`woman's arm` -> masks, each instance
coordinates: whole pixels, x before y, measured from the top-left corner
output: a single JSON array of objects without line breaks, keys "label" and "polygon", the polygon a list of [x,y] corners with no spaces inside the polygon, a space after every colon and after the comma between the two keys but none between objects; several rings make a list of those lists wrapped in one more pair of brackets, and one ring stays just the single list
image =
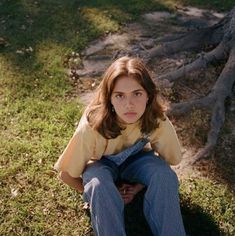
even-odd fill
[{"label": "woman's arm", "polygon": [[83,184],[82,179],[81,177],[75,178],[70,176],[67,172],[61,171],[59,175],[60,178],[64,183],[73,188],[81,193],[83,193],[84,189],[84,188]]}]

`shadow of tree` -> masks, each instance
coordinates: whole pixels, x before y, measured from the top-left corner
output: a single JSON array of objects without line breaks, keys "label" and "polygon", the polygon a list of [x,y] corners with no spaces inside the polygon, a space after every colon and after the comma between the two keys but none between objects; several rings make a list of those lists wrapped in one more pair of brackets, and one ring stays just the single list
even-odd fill
[{"label": "shadow of tree", "polygon": [[[144,2],[140,1],[114,1],[110,0],[94,1],[78,1],[74,0],[68,1],[57,0],[45,1],[41,0],[35,1],[18,1],[4,0],[0,2],[0,25],[1,27],[0,38],[6,42],[5,46],[0,45],[0,53],[8,69],[13,75],[11,81],[8,79],[9,88],[14,97],[23,95],[24,96],[33,95],[46,97],[40,94],[40,88],[50,87],[50,81],[56,85],[52,88],[66,88],[66,82],[62,74],[66,69],[63,62],[67,55],[73,51],[78,52],[85,48],[90,41],[113,30],[117,30],[112,24],[119,26],[128,21],[142,12],[157,9],[167,9],[163,4],[150,0]],[[37,86],[34,86],[34,83],[37,78]],[[48,98],[52,91],[48,91]],[[100,17],[103,23],[100,22]]]},{"label": "shadow of tree", "polygon": [[[73,49],[78,51],[84,48],[90,40],[92,40],[100,35],[105,33],[105,30],[99,29],[99,22],[89,21],[86,16],[86,12],[84,12],[82,8],[93,8],[105,15],[118,24],[122,24],[122,19],[115,17],[114,13],[118,10],[121,15],[129,17],[134,15],[138,15],[140,11],[155,9],[166,9],[165,5],[152,0],[148,0],[148,4],[135,1],[117,1],[105,0],[97,2],[98,1],[78,1],[74,0],[70,1],[56,1],[54,0],[46,2],[42,1],[36,1],[32,2],[28,1],[14,1],[2,0],[0,7],[0,17],[2,28],[1,35],[9,44],[9,46],[5,48],[0,48],[1,52],[5,52],[5,56],[10,52],[15,52],[18,48],[30,46],[34,48],[43,41],[52,41]],[[25,64],[21,62],[22,57],[11,57],[11,60],[15,60],[15,64],[23,69]],[[30,60],[32,65],[36,58],[32,56]],[[26,64],[26,68],[28,72],[28,65]],[[128,14],[133,14],[128,16]]]},{"label": "shadow of tree", "polygon": [[[46,3],[42,1],[35,1],[35,3],[29,3],[18,1],[4,1],[1,5],[2,10],[1,15],[1,20],[4,21],[3,29],[0,35],[5,38],[10,45],[2,50],[2,51],[6,57],[10,57],[12,64],[14,64],[21,68],[24,72],[28,72],[30,68],[30,65],[33,65],[36,59],[35,54],[35,50],[30,54],[21,55],[13,54],[15,55],[8,54],[25,47],[31,46],[34,49],[43,42],[52,42],[63,45],[66,49],[66,47],[76,46],[76,50],[82,48],[89,38],[89,34],[85,34],[85,30],[87,32],[91,31],[91,27],[82,16],[78,9],[79,6],[77,1],[50,1]],[[82,32],[82,42],[79,37],[78,31]],[[35,70],[35,67],[31,67],[32,70]],[[50,62],[45,60],[45,64]]]}]

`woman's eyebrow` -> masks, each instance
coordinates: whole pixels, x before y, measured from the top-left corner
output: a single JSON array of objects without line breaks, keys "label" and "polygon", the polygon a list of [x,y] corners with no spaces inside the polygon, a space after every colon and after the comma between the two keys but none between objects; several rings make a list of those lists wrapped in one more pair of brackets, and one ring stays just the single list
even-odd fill
[{"label": "woman's eyebrow", "polygon": [[[132,92],[130,93],[135,92],[140,92],[145,90],[141,89],[137,89],[129,92]],[[113,91],[113,93],[118,93],[121,94],[126,92],[120,91]]]}]

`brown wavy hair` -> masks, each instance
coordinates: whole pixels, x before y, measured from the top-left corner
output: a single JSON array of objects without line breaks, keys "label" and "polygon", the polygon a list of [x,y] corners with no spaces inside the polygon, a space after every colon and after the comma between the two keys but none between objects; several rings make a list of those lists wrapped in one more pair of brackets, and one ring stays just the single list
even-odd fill
[{"label": "brown wavy hair", "polygon": [[145,112],[141,118],[140,127],[142,134],[148,134],[159,126],[157,119],[159,118],[163,120],[165,119],[164,112],[167,110],[157,88],[151,77],[149,72],[143,62],[138,58],[133,58],[125,56],[118,59],[111,64],[108,68],[104,74],[103,78],[99,86],[95,97],[88,106],[86,116],[87,114],[87,119],[91,127],[96,130],[104,137],[108,139],[115,138],[121,134],[121,130],[125,129],[122,124],[119,123],[117,119],[116,113],[112,111],[111,96],[116,82],[120,77],[125,76],[134,78],[146,91],[148,95],[148,101]]}]

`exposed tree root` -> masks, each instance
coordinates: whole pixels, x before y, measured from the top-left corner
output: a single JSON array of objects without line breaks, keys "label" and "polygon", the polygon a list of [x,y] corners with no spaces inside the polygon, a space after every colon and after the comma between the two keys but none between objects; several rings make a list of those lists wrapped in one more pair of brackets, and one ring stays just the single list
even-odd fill
[{"label": "exposed tree root", "polygon": [[148,56],[146,56],[146,62],[150,62],[152,59],[157,58],[169,56],[178,52],[183,51],[190,51],[194,50],[197,51],[207,47],[212,47],[217,45],[221,42],[224,37],[224,32],[226,31],[226,27],[234,16],[234,8],[228,15],[224,17],[221,21],[214,25],[210,27],[201,29],[197,31],[191,32],[181,36],[172,41],[164,43],[165,44],[160,45],[157,47],[150,50]]},{"label": "exposed tree root", "polygon": [[[210,130],[207,137],[207,142],[203,148],[197,152],[195,156],[190,159],[187,163],[187,165],[192,164],[209,155],[216,145],[220,131],[225,119],[225,100],[228,98],[232,98],[232,92],[235,81],[235,7],[226,17],[217,24],[215,26],[195,32],[189,34],[182,38],[176,40],[172,42],[168,42],[151,51],[149,61],[154,58],[158,57],[167,56],[179,51],[193,50],[192,49],[202,50],[209,44],[213,44],[215,48],[211,51],[203,54],[197,59],[191,63],[178,69],[177,70],[163,75],[156,79],[166,79],[170,81],[175,81],[175,80],[183,77],[191,72],[201,69],[205,69],[211,63],[218,62],[222,60],[227,60],[227,61],[222,71],[210,92],[207,96],[196,99],[192,101],[184,102],[176,104],[172,104],[169,114],[171,115],[178,116],[184,115],[196,108],[198,109],[205,108],[211,112]],[[211,35],[207,35],[209,31]],[[191,37],[195,37],[193,41]]]},{"label": "exposed tree root", "polygon": [[191,72],[195,71],[199,69],[205,69],[207,68],[209,64],[214,63],[226,58],[226,55],[225,51],[226,46],[222,43],[220,43],[215,49],[207,53],[203,53],[200,55],[198,59],[197,59],[191,63],[181,67],[178,70],[167,73],[157,78],[160,79],[166,79],[170,81],[173,81],[179,78],[183,77],[187,75]]},{"label": "exposed tree root", "polygon": [[212,101],[211,102],[212,98],[210,97],[202,97],[204,98],[197,99],[190,101],[186,102],[178,103],[171,104],[171,106],[168,112],[168,115],[172,115],[176,117],[178,117],[189,113],[192,109],[207,108],[211,105]]}]

